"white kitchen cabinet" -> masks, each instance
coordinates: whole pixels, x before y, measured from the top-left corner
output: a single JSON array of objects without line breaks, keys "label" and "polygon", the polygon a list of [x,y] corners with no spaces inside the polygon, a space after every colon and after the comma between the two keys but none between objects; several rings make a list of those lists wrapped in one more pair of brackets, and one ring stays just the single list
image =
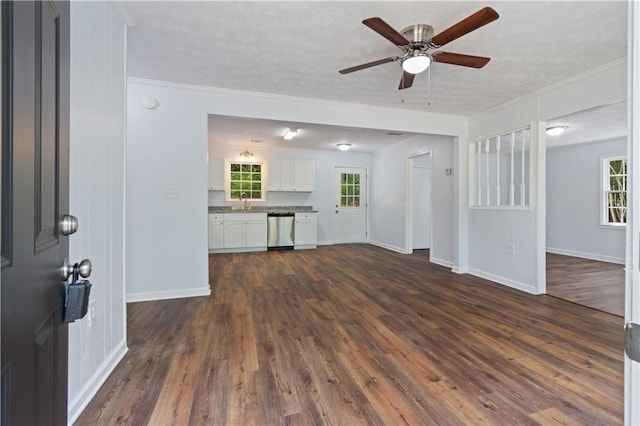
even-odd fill
[{"label": "white kitchen cabinet", "polygon": [[315,161],[291,160],[270,160],[268,166],[268,180],[267,191],[273,191],[296,192],[310,192],[314,191],[315,181]]},{"label": "white kitchen cabinet", "polygon": [[220,158],[212,158],[209,152],[208,167],[208,190],[225,190],[225,178],[224,180],[225,169],[224,160]]},{"label": "white kitchen cabinet", "polygon": [[315,189],[315,161],[307,161],[295,160],[293,166],[293,190],[299,192],[313,192]]},{"label": "white kitchen cabinet", "polygon": [[266,213],[225,213],[223,224],[223,251],[253,251],[266,250],[267,246],[267,218]]},{"label": "white kitchen cabinet", "polygon": [[252,220],[246,222],[246,240],[245,246],[250,248],[265,247],[267,246],[267,226],[266,215],[264,220]]},{"label": "white kitchen cabinet", "polygon": [[268,191],[293,191],[293,160],[270,160],[268,164],[268,183],[267,187]]},{"label": "white kitchen cabinet", "polygon": [[224,245],[223,232],[223,214],[211,214],[210,212],[208,222],[208,244],[209,250],[213,250],[222,249]]},{"label": "white kitchen cabinet", "polygon": [[313,212],[295,212],[294,237],[294,249],[308,249],[317,247],[317,213]]}]

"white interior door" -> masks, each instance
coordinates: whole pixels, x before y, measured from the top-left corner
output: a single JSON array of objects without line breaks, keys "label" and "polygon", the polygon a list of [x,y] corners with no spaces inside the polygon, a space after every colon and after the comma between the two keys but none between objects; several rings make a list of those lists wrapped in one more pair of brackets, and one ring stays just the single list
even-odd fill
[{"label": "white interior door", "polygon": [[414,166],[412,169],[412,206],[413,210],[412,214],[413,222],[413,249],[430,249],[431,241],[431,211],[430,200],[431,196],[430,192],[431,188],[431,168],[423,166]]},{"label": "white interior door", "polygon": [[352,168],[336,167],[335,172],[335,192],[334,237],[335,243],[361,243],[366,242],[366,169],[362,168]]}]

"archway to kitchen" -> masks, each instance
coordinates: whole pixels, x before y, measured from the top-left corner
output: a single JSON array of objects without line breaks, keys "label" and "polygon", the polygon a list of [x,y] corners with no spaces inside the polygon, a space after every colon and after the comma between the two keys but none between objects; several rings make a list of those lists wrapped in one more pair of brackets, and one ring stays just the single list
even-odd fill
[{"label": "archway to kitchen", "polygon": [[[220,115],[208,115],[208,201],[209,211],[244,210],[248,213],[278,207],[295,208],[307,208],[317,212],[317,245],[329,245],[344,241],[337,239],[334,231],[336,218],[335,171],[337,167],[366,171],[370,169],[374,151],[394,146],[408,138],[417,138],[424,140],[425,135],[406,132],[394,132],[380,129],[358,128]],[[214,236],[209,242],[209,253],[226,253],[224,225],[221,216],[213,219],[209,214],[209,237]],[[285,176],[291,176],[290,167],[295,169],[297,163],[299,170],[313,171],[313,182],[302,190],[286,181]],[[230,186],[231,163],[243,164],[237,172],[259,180],[241,183],[243,189],[234,192]],[[287,140],[282,138],[287,128],[297,130],[295,138]],[[364,225],[368,223],[369,210],[365,203]],[[362,238],[356,241],[364,243],[368,241],[365,231]],[[348,144],[348,150],[343,150],[337,145]],[[216,236],[221,243],[213,244]],[[256,192],[257,187],[261,189],[263,193]],[[402,162],[407,161],[403,154]],[[264,245],[257,248],[264,250]]]}]

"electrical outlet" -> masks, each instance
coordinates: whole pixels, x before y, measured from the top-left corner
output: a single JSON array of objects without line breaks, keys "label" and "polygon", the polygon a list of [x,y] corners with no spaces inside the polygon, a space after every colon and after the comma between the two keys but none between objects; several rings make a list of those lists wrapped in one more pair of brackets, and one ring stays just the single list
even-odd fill
[{"label": "electrical outlet", "polygon": [[547,237],[550,241],[553,237],[553,234],[550,230],[547,234]]},{"label": "electrical outlet", "polygon": [[507,251],[509,255],[515,255],[516,251],[515,246],[516,245],[512,243],[507,246]]},{"label": "electrical outlet", "polygon": [[180,192],[179,188],[167,186],[163,188],[162,195],[163,199],[179,199],[180,197]]}]

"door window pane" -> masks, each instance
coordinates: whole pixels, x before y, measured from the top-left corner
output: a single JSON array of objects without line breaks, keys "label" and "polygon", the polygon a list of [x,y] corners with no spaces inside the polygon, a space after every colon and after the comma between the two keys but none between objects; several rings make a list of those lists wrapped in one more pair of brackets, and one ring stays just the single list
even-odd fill
[{"label": "door window pane", "polygon": [[360,175],[356,173],[341,173],[341,207],[360,207]]}]

